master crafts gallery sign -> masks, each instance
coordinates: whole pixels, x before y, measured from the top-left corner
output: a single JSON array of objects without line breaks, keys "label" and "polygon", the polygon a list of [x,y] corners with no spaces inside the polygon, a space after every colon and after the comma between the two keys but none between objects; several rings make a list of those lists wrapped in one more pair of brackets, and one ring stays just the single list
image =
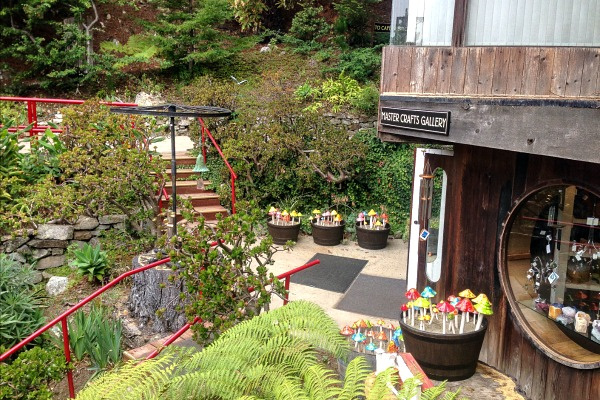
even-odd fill
[{"label": "master crafts gallery sign", "polygon": [[425,132],[442,135],[448,135],[449,131],[450,115],[450,111],[439,111],[417,110],[405,109],[381,108],[380,121],[382,125]]}]

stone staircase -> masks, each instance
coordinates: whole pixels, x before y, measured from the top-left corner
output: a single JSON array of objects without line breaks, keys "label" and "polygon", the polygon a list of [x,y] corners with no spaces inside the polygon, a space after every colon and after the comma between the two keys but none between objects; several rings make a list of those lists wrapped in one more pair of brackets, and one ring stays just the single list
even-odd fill
[{"label": "stone staircase", "polygon": [[[197,183],[195,178],[196,174],[192,171],[196,161],[196,158],[184,152],[178,152],[176,155],[176,163],[177,167],[176,178],[177,179],[176,188],[177,195],[183,199],[188,199],[192,204],[195,210],[200,213],[205,217],[207,223],[216,223],[216,214],[220,213],[224,215],[228,214],[227,209],[220,205],[219,197],[214,191],[203,189],[197,189]],[[170,197],[172,195],[171,170],[171,160],[172,158],[170,153],[161,153],[166,166],[165,170],[166,180],[165,188]],[[212,182],[204,180],[205,187],[209,186]],[[181,221],[182,217],[178,212],[177,221]],[[190,179],[188,180],[178,180],[180,179]]]}]

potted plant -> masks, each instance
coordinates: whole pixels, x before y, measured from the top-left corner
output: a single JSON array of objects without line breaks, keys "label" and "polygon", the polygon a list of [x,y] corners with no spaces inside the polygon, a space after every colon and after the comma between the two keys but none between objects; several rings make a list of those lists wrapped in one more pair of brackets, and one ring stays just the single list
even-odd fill
[{"label": "potted plant", "polygon": [[386,248],[387,244],[387,240],[390,230],[390,226],[388,222],[388,217],[386,213],[378,214],[372,209],[368,212],[360,212],[356,220],[356,232],[358,244],[362,248],[374,250]]},{"label": "potted plant", "polygon": [[281,211],[277,208],[271,207],[268,212],[269,216],[267,223],[268,230],[273,239],[273,244],[284,245],[289,241],[297,242],[301,224],[301,218],[303,215],[295,210],[289,212],[286,210]]},{"label": "potted plant", "polygon": [[313,239],[315,244],[327,246],[332,246],[340,244],[343,239],[345,228],[345,222],[341,214],[339,214],[336,210],[326,211],[322,213],[318,208],[312,211],[314,217],[311,221]]},{"label": "potted plant", "polygon": [[432,379],[453,381],[466,379],[472,376],[475,372],[479,355],[485,335],[488,323],[484,316],[492,315],[492,305],[485,294],[475,295],[468,289],[460,292],[458,296],[451,296],[445,301],[435,302],[436,292],[427,286],[420,294],[414,287],[405,293],[409,302],[401,308],[401,314],[399,320],[403,335],[406,351],[411,353],[427,375]]}]

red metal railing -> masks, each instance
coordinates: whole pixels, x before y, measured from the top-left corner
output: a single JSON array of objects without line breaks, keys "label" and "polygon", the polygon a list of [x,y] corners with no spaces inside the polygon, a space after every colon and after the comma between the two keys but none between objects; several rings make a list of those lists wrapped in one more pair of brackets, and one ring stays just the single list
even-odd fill
[{"label": "red metal railing", "polygon": [[[124,279],[130,276],[169,262],[171,258],[166,258],[127,272],[122,274],[104,286],[95,291],[39,329],[0,356],[0,362],[3,362],[58,323],[61,322],[63,341],[63,347],[66,363],[71,362],[71,357],[68,330],[67,318],[76,311]],[[285,279],[284,285],[286,289],[284,304],[287,304],[289,297],[289,289],[291,276],[296,273],[320,263],[318,259],[299,267],[278,276],[277,279]],[[183,334],[194,324],[201,320],[198,316],[191,322],[186,324],[164,342],[162,346],[146,358],[152,358],[159,354],[165,347],[169,345]],[[72,371],[70,369],[66,371],[70,397],[75,399],[75,394]],[[215,241],[211,246],[217,245]],[[252,287],[249,291],[253,291]]]},{"label": "red metal railing", "polygon": [[234,215],[236,211],[235,208],[236,195],[235,188],[235,183],[237,176],[229,162],[228,162],[221,149],[208,129],[205,124],[202,118],[197,118],[201,126],[201,140],[202,152],[205,165],[206,163],[206,154],[205,135],[209,138],[218,152],[228,169],[230,174],[231,180],[231,202],[232,212]]},{"label": "red metal railing", "polygon": [[[27,109],[27,117],[28,125],[34,124],[29,132],[30,136],[34,134],[45,132],[47,128],[56,133],[60,133],[64,131],[59,128],[52,128],[49,126],[39,126],[38,124],[37,103],[47,103],[71,105],[83,104],[85,100],[58,99],[52,98],[40,98],[18,97],[14,97],[0,96],[0,101],[18,102],[22,102],[26,103]],[[133,103],[113,102],[101,102],[101,104],[112,106],[136,106],[137,104]],[[26,125],[20,125],[16,127],[9,127],[8,132],[14,132],[25,129]]]},{"label": "red metal railing", "polygon": [[[44,103],[72,105],[84,104],[84,100],[49,98],[14,97],[4,96],[0,96],[0,101],[17,102],[22,102],[26,104],[27,108],[27,119],[28,125],[22,125],[7,128],[9,132],[15,132],[23,129],[32,124],[32,128],[28,131],[30,136],[44,132],[48,129],[56,133],[62,133],[64,129],[58,128],[53,128],[49,126],[38,126],[37,103]],[[232,213],[236,213],[235,206],[236,199],[235,184],[237,176],[212,135],[201,118],[197,118],[201,126],[202,150],[205,164],[206,162],[206,154],[205,137],[208,136],[226,165],[230,173],[231,178],[232,196],[231,201]],[[163,199],[168,202],[169,198],[168,192],[164,189],[158,194],[159,210],[163,208]],[[110,106],[137,106],[137,103],[109,102],[101,102],[102,104]]]}]

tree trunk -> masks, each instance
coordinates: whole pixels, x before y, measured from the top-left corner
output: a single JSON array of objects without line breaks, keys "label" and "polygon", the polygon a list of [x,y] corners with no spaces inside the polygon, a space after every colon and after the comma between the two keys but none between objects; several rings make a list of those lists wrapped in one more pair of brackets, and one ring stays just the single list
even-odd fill
[{"label": "tree trunk", "polygon": [[[153,331],[159,333],[172,332],[178,330],[187,322],[183,311],[178,311],[176,306],[183,305],[180,299],[180,294],[184,289],[181,281],[170,282],[169,278],[173,273],[169,264],[164,264],[132,276],[133,282],[129,302],[129,308],[133,317],[140,319],[143,325],[150,324]],[[145,254],[133,259],[133,269],[137,268],[155,261],[154,254]]]}]

